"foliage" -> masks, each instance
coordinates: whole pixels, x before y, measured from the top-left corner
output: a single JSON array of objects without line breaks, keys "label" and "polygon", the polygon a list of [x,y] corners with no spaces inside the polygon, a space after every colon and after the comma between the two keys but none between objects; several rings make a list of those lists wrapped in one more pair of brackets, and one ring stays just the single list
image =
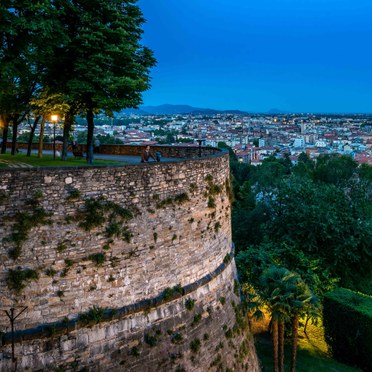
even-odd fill
[{"label": "foliage", "polygon": [[142,32],[141,26],[144,21],[140,10],[135,1],[128,1],[116,0],[108,2],[103,0],[93,0],[89,2],[74,3],[69,1],[59,4],[59,22],[64,28],[68,42],[60,44],[55,50],[55,54],[59,57],[52,60],[49,67],[49,78],[52,90],[61,92],[68,98],[68,102],[76,107],[75,112],[80,111],[86,114],[88,125],[87,145],[88,163],[93,159],[93,130],[94,126],[93,117],[100,110],[105,110],[108,114],[126,107],[134,107],[141,103],[141,93],[149,88],[149,70],[155,63],[152,53],[148,48],[141,46],[140,41]]},{"label": "foliage", "polygon": [[188,298],[185,302],[185,306],[187,310],[191,311],[194,307],[195,303],[195,300],[190,298]]},{"label": "foliage", "polygon": [[[271,264],[278,264],[299,273],[312,290],[321,295],[330,289],[338,280],[341,285],[371,293],[372,267],[371,242],[372,238],[372,184],[370,167],[365,165],[358,167],[356,162],[347,156],[323,156],[315,163],[304,154],[300,157],[298,165],[291,167],[286,159],[282,160],[270,157],[254,169],[232,163],[234,197],[232,216],[233,239],[236,245],[238,266],[242,276],[249,275],[249,280],[257,279],[258,273]],[[240,254],[245,266],[239,262]]]},{"label": "foliage", "polygon": [[175,332],[177,333],[173,333],[171,338],[171,342],[177,344],[181,343],[183,341],[183,337],[181,333]]},{"label": "foliage", "polygon": [[200,352],[199,351],[201,346],[201,342],[200,339],[196,338],[190,342],[190,350],[194,353]]},{"label": "foliage", "polygon": [[86,312],[82,314],[80,314],[79,319],[82,323],[86,325],[93,324],[97,324],[102,321],[106,310],[97,306],[94,306],[91,308]]},{"label": "foliage", "polygon": [[144,340],[149,346],[153,347],[157,345],[158,343],[158,338],[154,335],[147,333],[144,336]]},{"label": "foliage", "polygon": [[323,318],[326,340],[332,351],[333,355],[336,359],[352,365],[356,365],[364,370],[368,370],[372,364],[372,297],[338,287],[334,292],[327,293],[324,299]]},{"label": "foliage", "polygon": [[4,240],[13,243],[14,247],[9,250],[9,255],[12,259],[16,259],[20,256],[23,243],[28,239],[28,235],[32,228],[41,225],[48,223],[47,217],[51,216],[39,205],[41,196],[39,193],[35,193],[32,198],[26,201],[26,208],[32,209],[29,211],[26,210],[22,212],[18,212],[15,216],[15,224],[13,227],[13,231],[9,237]]},{"label": "foliage", "polygon": [[190,200],[188,194],[186,193],[183,193],[176,195],[174,198],[175,203],[177,204],[181,204],[185,203],[185,202]]},{"label": "foliage", "polygon": [[33,280],[37,280],[39,277],[37,271],[31,269],[25,268],[27,269],[22,269],[21,267],[17,267],[19,268],[9,270],[6,281],[9,289],[14,291],[19,294],[26,286],[29,281]]},{"label": "foliage", "polygon": [[66,199],[69,200],[74,200],[80,198],[81,194],[80,190],[76,189],[71,189],[69,192],[69,194]]},{"label": "foliage", "polygon": [[106,259],[106,258],[104,253],[97,253],[89,256],[89,259],[97,265],[95,266],[102,266]]},{"label": "foliage", "polygon": [[182,295],[183,293],[183,289],[181,285],[179,284],[173,287],[169,287],[164,290],[162,296],[164,300],[170,300],[174,298],[176,298]]},{"label": "foliage", "polygon": [[273,348],[274,370],[278,369],[283,370],[284,362],[284,339],[285,323],[291,321],[292,325],[293,346],[292,349],[292,371],[294,371],[296,360],[298,327],[299,317],[311,311],[315,311],[319,305],[311,292],[305,283],[298,274],[291,272],[283,267],[271,266],[262,272],[258,281],[254,283],[255,289],[246,286],[245,291],[248,307],[253,313],[256,318],[262,317],[262,310],[264,305],[268,310],[271,316]]},{"label": "foliage", "polygon": [[192,322],[192,325],[197,325],[195,324],[199,323],[202,318],[202,316],[199,312],[198,314],[195,314]]},{"label": "foliage", "polygon": [[105,234],[107,238],[117,237],[121,236],[123,240],[129,243],[131,240],[132,234],[124,224],[124,223],[133,218],[133,213],[129,210],[111,201],[107,201],[102,197],[95,199],[85,199],[84,209],[77,213],[77,219],[80,220],[79,226],[88,232],[94,228],[100,227],[105,224],[107,220],[111,222],[109,224],[105,229]]}]

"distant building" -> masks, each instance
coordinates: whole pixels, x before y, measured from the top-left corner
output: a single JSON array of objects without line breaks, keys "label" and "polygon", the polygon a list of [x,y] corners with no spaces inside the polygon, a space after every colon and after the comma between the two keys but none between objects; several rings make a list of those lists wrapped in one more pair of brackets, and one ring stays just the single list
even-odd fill
[{"label": "distant building", "polygon": [[293,143],[293,147],[298,148],[303,148],[305,146],[305,142],[304,138],[296,138]]}]

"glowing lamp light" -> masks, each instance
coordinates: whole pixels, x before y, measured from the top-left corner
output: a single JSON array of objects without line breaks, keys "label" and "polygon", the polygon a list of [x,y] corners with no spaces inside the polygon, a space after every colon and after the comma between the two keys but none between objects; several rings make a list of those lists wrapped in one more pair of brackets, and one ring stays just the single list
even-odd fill
[{"label": "glowing lamp light", "polygon": [[51,115],[51,119],[53,122],[57,122],[58,120],[58,115]]}]

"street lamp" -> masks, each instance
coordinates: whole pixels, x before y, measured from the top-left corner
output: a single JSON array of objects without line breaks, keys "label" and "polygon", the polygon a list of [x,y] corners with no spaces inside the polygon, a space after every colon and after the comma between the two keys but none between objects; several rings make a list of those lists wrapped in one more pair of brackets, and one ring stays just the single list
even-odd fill
[{"label": "street lamp", "polygon": [[55,138],[56,126],[58,119],[58,115],[51,115],[51,119],[54,125],[53,134],[53,158],[55,161],[56,149]]}]

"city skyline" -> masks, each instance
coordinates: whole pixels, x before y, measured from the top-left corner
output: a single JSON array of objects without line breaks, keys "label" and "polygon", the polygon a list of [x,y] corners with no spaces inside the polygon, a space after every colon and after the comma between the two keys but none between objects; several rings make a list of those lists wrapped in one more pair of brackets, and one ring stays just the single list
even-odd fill
[{"label": "city skyline", "polygon": [[197,107],[221,110],[239,110],[251,112],[266,112],[274,108],[288,112],[341,113],[371,113],[372,83],[372,53],[368,47],[369,41],[372,37],[372,25],[369,21],[372,14],[372,4],[364,0],[353,2],[349,0],[339,1],[331,0],[321,1],[265,0],[259,3],[251,3],[240,0],[228,3],[221,0],[213,2],[190,0],[173,2],[162,0],[154,2],[139,0],[145,19],[143,43],[154,51],[158,64],[152,71],[152,88],[144,94],[144,105],[185,104]]}]

